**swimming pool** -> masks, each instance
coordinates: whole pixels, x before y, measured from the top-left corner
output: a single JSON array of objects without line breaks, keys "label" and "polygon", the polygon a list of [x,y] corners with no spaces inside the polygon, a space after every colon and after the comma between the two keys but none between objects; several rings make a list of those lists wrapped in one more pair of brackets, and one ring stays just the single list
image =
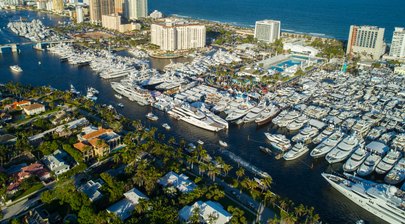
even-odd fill
[{"label": "swimming pool", "polygon": [[283,72],[285,68],[291,67],[295,65],[300,65],[301,63],[301,61],[297,60],[291,60],[291,59],[280,63],[275,66],[270,67],[270,69],[280,72]]}]

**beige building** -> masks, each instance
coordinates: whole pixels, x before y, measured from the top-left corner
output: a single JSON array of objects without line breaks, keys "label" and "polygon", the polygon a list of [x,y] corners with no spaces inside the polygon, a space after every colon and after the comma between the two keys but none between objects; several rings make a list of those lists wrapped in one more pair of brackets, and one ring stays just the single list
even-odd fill
[{"label": "beige building", "polygon": [[281,31],[281,23],[280,21],[272,20],[263,20],[261,21],[256,21],[255,28],[254,36],[258,41],[262,41],[268,43],[272,43],[276,41],[278,39],[280,39]]},{"label": "beige building", "polygon": [[51,10],[57,13],[62,13],[64,9],[64,4],[63,0],[52,0],[52,7],[53,9]]},{"label": "beige building", "polygon": [[35,115],[39,114],[43,112],[45,112],[45,106],[41,104],[35,103],[34,104],[28,105],[23,107],[24,113],[31,116],[31,115]]},{"label": "beige building", "polygon": [[115,7],[115,13],[120,14],[120,15],[124,13],[124,0],[116,0],[114,1]]},{"label": "beige building", "polygon": [[351,25],[350,30],[346,54],[352,56],[356,54],[363,58],[370,58],[375,60],[380,58],[385,52],[386,48],[384,41],[384,33],[385,29],[374,26],[359,26]]},{"label": "beige building", "polygon": [[392,39],[390,51],[389,55],[390,57],[399,58],[405,58],[405,29],[403,28],[396,27],[393,33],[393,37]]},{"label": "beige building", "polygon": [[90,21],[95,24],[100,24],[102,20],[102,15],[109,15],[114,13],[115,8],[114,1],[112,0],[90,0]]},{"label": "beige building", "polygon": [[108,29],[117,31],[123,33],[134,30],[139,30],[141,27],[141,25],[137,23],[122,24],[121,20],[121,16],[120,16],[116,14],[113,14],[109,15],[103,15],[102,18],[102,25],[103,27]]},{"label": "beige building", "polygon": [[167,20],[165,23],[151,24],[151,43],[159,46],[161,50],[171,51],[192,49],[205,47],[206,43],[206,27],[203,25],[195,24],[191,24],[185,21],[173,21]]},{"label": "beige building", "polygon": [[394,73],[397,74],[401,75],[405,75],[405,66],[399,66],[394,68]]}]

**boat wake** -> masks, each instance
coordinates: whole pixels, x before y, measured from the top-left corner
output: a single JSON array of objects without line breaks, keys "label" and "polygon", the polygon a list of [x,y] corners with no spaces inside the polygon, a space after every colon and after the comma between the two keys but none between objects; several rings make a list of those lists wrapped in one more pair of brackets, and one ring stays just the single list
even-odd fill
[{"label": "boat wake", "polygon": [[227,150],[221,150],[222,154],[226,155],[227,156],[239,164],[243,167],[251,172],[264,178],[266,177],[270,177],[270,175],[268,173],[261,170],[255,166],[242,159],[242,158]]}]

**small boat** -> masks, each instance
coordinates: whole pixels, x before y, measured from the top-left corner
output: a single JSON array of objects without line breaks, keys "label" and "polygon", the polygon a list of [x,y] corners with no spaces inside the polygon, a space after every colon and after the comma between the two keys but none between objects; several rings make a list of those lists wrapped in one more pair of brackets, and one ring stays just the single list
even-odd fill
[{"label": "small boat", "polygon": [[116,94],[114,96],[119,99],[122,99],[124,97],[120,96],[122,95]]},{"label": "small boat", "polygon": [[10,66],[10,69],[15,72],[22,72],[23,71],[21,67],[17,65],[12,65],[14,66]]},{"label": "small boat", "polygon": [[121,103],[118,103],[117,106],[123,108],[125,106]]},{"label": "small boat", "polygon": [[259,149],[263,152],[267,154],[271,155],[272,153],[271,149],[268,148],[263,146],[259,146]]},{"label": "small boat", "polygon": [[166,123],[165,123],[161,126],[164,127],[166,130],[170,130],[172,128]]},{"label": "small boat", "polygon": [[219,144],[223,147],[228,147],[228,144],[226,142],[219,140]]},{"label": "small boat", "polygon": [[79,95],[80,93],[80,92],[76,90],[74,86],[71,84],[70,87],[70,92],[73,94]]},{"label": "small boat", "polygon": [[152,121],[157,121],[158,119],[158,117],[151,112],[147,114],[146,117],[147,118]]},{"label": "small boat", "polygon": [[199,140],[196,142],[200,145],[203,145],[205,143],[201,140]]},{"label": "small boat", "polygon": [[41,61],[38,61],[38,65],[41,65]]}]

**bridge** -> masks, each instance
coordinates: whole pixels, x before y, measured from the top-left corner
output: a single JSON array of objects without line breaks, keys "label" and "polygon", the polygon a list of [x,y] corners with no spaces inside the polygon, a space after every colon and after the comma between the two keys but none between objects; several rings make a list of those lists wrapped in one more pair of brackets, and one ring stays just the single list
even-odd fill
[{"label": "bridge", "polygon": [[70,40],[51,41],[37,42],[29,42],[15,43],[11,43],[0,45],[0,54],[5,53],[6,50],[11,50],[12,53],[17,53],[19,52],[19,48],[20,46],[29,45],[34,45],[33,47],[38,50],[42,50],[46,48],[47,46],[51,46],[62,43],[72,43],[76,41],[72,39],[68,39]]}]

